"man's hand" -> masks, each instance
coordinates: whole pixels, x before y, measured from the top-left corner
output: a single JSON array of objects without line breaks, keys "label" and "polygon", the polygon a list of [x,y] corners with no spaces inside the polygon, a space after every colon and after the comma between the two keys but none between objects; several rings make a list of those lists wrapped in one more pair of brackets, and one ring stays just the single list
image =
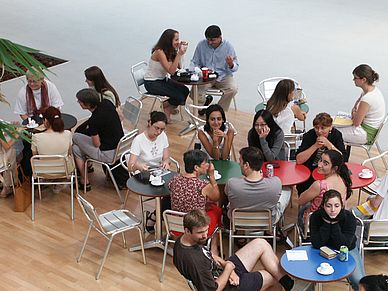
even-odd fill
[{"label": "man's hand", "polygon": [[233,59],[232,57],[229,53],[226,57],[225,61],[226,61],[231,69],[232,69],[234,65],[234,61],[237,57],[236,55]]}]

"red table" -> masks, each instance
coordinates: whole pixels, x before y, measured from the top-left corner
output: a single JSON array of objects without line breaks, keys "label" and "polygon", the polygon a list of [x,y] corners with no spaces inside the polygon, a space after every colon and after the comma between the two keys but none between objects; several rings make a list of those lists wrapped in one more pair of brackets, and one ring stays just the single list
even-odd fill
[{"label": "red table", "polygon": [[[282,186],[291,186],[299,184],[304,182],[308,180],[311,174],[309,169],[305,166],[301,164],[296,164],[296,162],[286,161],[274,161],[270,163],[279,163],[280,167],[278,168],[274,168],[274,175],[280,178],[282,182]],[[265,162],[261,169],[265,178],[266,176],[266,166],[269,162]]]},{"label": "red table", "polygon": [[[352,189],[361,188],[373,183],[376,178],[376,174],[373,170],[366,166],[354,163],[351,163],[347,162],[346,164],[351,172],[352,173],[350,176],[352,180]],[[373,174],[372,178],[367,179],[361,178],[359,177],[359,173],[361,173],[363,169],[369,169]],[[324,175],[318,173],[318,168],[316,168],[313,172],[312,177],[316,180],[322,180],[324,179]]]}]

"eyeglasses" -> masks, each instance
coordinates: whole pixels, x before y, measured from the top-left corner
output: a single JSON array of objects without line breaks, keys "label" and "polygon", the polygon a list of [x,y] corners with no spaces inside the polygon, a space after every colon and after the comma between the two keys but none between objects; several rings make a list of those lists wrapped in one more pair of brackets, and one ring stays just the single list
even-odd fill
[{"label": "eyeglasses", "polygon": [[265,123],[256,123],[255,122],[254,127],[264,127],[268,125]]}]

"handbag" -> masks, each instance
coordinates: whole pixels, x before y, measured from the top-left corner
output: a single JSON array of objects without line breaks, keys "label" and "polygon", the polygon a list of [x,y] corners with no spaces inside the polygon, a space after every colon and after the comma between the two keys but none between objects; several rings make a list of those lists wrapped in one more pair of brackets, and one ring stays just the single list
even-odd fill
[{"label": "handbag", "polygon": [[17,180],[15,191],[14,206],[14,211],[17,212],[24,212],[25,209],[31,204],[32,200],[32,194],[31,177],[26,176],[24,173],[22,166],[19,164],[17,167],[17,173],[18,171]]}]

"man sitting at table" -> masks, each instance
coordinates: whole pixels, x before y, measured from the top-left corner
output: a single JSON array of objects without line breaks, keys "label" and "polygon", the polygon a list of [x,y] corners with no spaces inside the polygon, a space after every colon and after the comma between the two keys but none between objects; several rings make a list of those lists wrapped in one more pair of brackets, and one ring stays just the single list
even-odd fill
[{"label": "man sitting at table", "polygon": [[[192,281],[199,291],[208,290],[247,290],[251,291],[260,290],[284,290],[301,290],[311,283],[299,280],[293,281],[284,271],[281,267],[279,260],[269,244],[264,239],[255,239],[238,251],[225,261],[219,257],[213,254],[204,246],[207,236],[210,220],[205,211],[196,208],[185,215],[183,222],[184,226],[184,234],[177,239],[174,246],[174,255],[173,260],[174,264],[180,273],[186,278]],[[259,260],[264,267],[263,270],[252,272]]]},{"label": "man sitting at table", "polygon": [[209,96],[205,99],[205,92],[213,87],[222,91],[223,95],[218,103],[225,111],[228,111],[231,101],[238,91],[237,85],[232,74],[238,70],[239,66],[235,50],[231,43],[222,39],[221,30],[217,25],[211,25],[206,29],[205,34],[206,39],[204,39],[197,44],[192,61],[193,61],[195,66],[201,68],[206,66],[209,70],[213,70],[219,74],[218,80],[209,84],[198,86],[198,105],[203,105],[207,99],[206,106],[213,100]]},{"label": "man sitting at table", "polygon": [[[272,223],[276,224],[284,212],[290,200],[291,192],[287,189],[282,190],[282,181],[276,176],[264,178],[260,171],[264,161],[264,157],[263,153],[259,148],[253,147],[245,147],[240,150],[239,162],[243,176],[229,179],[225,187],[225,193],[228,197],[230,205],[228,216],[231,217],[232,210],[236,208],[259,210],[260,209],[267,209],[271,210],[272,216]],[[280,232],[279,236],[283,236]]]}]

